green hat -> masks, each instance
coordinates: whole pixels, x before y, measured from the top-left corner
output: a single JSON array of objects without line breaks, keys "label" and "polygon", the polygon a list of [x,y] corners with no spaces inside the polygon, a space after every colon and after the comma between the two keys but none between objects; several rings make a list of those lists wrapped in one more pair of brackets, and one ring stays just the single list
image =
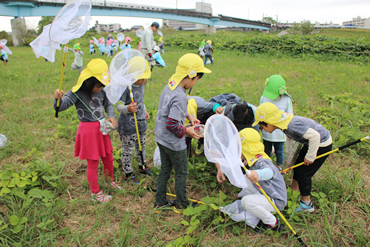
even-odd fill
[{"label": "green hat", "polygon": [[272,75],[271,77],[266,79],[264,93],[263,91],[263,96],[273,100],[277,99],[279,96],[284,94],[290,96],[287,94],[286,85],[285,87],[286,83],[285,80],[279,75]]},{"label": "green hat", "polygon": [[78,44],[74,44],[73,47],[74,50],[80,49],[80,46]]}]

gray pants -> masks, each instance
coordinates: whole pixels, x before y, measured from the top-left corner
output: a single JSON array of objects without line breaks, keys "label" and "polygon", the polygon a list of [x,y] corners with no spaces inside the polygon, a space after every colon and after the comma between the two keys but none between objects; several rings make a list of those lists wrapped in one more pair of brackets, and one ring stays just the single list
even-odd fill
[{"label": "gray pants", "polygon": [[123,170],[125,174],[129,174],[133,172],[132,163],[132,158],[134,150],[136,149],[136,157],[140,168],[144,165],[146,166],[145,153],[145,148],[146,144],[145,139],[145,132],[141,132],[140,135],[140,140],[144,161],[142,161],[140,153],[140,151],[138,143],[138,139],[136,133],[131,135],[125,135],[119,134],[122,142],[122,153],[121,155]]},{"label": "gray pants", "polygon": [[156,185],[157,192],[156,193],[156,201],[157,205],[165,205],[166,203],[167,184],[171,174],[172,169],[176,170],[175,171],[175,191],[177,198],[177,202],[181,205],[186,205],[189,203],[188,199],[186,195],[186,186],[188,171],[187,149],[179,151],[174,151],[158,143],[159,151],[160,149],[161,164],[161,168],[157,178]]},{"label": "gray pants", "polygon": [[83,67],[81,66],[77,66],[76,64],[72,64],[71,67],[72,70],[74,70],[78,69],[79,73],[80,75],[83,69]]}]

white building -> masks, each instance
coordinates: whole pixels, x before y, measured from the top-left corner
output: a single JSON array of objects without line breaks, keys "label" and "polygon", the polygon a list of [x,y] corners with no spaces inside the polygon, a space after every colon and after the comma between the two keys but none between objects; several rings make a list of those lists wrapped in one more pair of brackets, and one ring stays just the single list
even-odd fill
[{"label": "white building", "polygon": [[343,22],[343,26],[348,26],[365,27],[370,27],[370,18],[363,18],[362,20],[360,16],[356,17],[358,18],[353,18],[352,21],[349,21]]},{"label": "white building", "polygon": [[315,26],[314,24],[315,29],[328,28],[338,28],[341,26],[338,24],[336,24],[331,21],[329,22],[322,23],[316,22],[315,21]]},{"label": "white building", "polygon": [[[202,29],[206,29],[207,25],[199,24],[188,22],[179,21],[175,20],[163,20],[164,25],[166,25],[175,29],[179,29],[182,28],[183,30]],[[196,8],[194,9],[189,9],[187,10],[199,12],[210,13],[212,14],[212,9],[211,4],[202,2],[196,2]]]},{"label": "white building", "polygon": [[119,32],[121,29],[121,24],[117,23],[109,24],[100,24],[97,20],[95,24],[92,28],[93,29],[98,31],[96,32],[102,32],[100,31],[107,32]]}]

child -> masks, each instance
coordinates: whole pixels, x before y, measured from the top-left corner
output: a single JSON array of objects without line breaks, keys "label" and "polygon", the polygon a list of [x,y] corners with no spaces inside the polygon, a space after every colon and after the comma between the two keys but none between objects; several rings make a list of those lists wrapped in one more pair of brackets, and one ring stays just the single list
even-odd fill
[{"label": "child", "polygon": [[108,57],[113,55],[113,51],[112,44],[113,40],[112,39],[108,39],[107,41],[106,50],[107,57]]},{"label": "child", "polygon": [[[147,127],[146,120],[150,118],[144,104],[144,87],[151,75],[150,66],[148,62],[142,57],[137,57],[134,62],[139,64],[145,61],[145,69],[144,73],[132,86],[132,91],[135,103],[131,103],[130,92],[128,87],[119,99],[125,103],[117,106],[117,109],[120,113],[118,121],[118,130],[122,144],[122,160],[123,170],[125,174],[124,178],[125,182],[130,180],[133,184],[138,184],[139,182],[133,173],[132,163],[131,159],[135,148],[136,150],[136,155],[139,165],[139,172],[146,175],[152,175],[152,174],[149,168],[146,164],[145,155],[145,134]],[[136,112],[137,121],[140,137],[140,141],[144,160],[142,160],[139,152],[139,148],[134,117],[133,112]],[[140,61],[141,58],[144,61]]]},{"label": "child", "polygon": [[[245,128],[252,127],[252,125],[254,121],[254,112],[257,107],[249,103],[243,102],[245,103],[239,104],[229,104],[228,102],[224,108],[224,113],[235,125],[239,132]],[[259,129],[257,126],[253,128],[257,131],[259,131]],[[232,108],[229,110],[230,106]]]},{"label": "child", "polygon": [[270,133],[277,129],[282,130],[290,139],[304,144],[297,159],[296,164],[303,162],[305,164],[293,169],[294,173],[291,185],[292,190],[300,191],[301,196],[300,205],[296,212],[304,211],[313,212],[314,208],[310,198],[312,179],[313,176],[325,161],[328,156],[315,160],[316,156],[323,154],[332,150],[332,138],[330,132],[321,125],[315,121],[307,118],[292,115],[279,110],[274,104],[267,102],[260,105],[257,109],[255,115],[256,120],[253,124],[253,126],[260,124],[261,128]]},{"label": "child", "polygon": [[[219,103],[209,102],[202,98],[197,96],[189,96],[187,97],[188,101],[188,105],[187,108],[188,114],[191,114],[194,118],[199,120],[201,124],[205,124],[208,118],[212,116],[214,114],[220,114],[222,113],[224,109]],[[197,148],[194,152],[198,155],[202,153],[204,149],[204,138],[200,138],[198,142],[198,144]],[[191,139],[190,137],[186,137],[186,141],[188,156],[191,157]],[[185,120],[185,126],[189,124],[189,120]]]},{"label": "child", "polygon": [[3,61],[5,66],[7,65],[8,61],[8,56],[3,45],[1,44],[0,43],[0,48],[1,52],[0,59],[1,60]]},{"label": "child", "polygon": [[138,50],[141,51],[141,40],[138,45]]},{"label": "child", "polygon": [[287,203],[287,198],[286,185],[283,177],[277,168],[272,162],[268,155],[264,151],[264,147],[260,140],[260,136],[258,132],[251,128],[244,128],[239,134],[242,144],[242,158],[246,160],[247,164],[251,173],[247,178],[253,183],[258,192],[254,194],[248,194],[242,198],[242,204],[244,209],[260,219],[261,219],[262,223],[256,230],[259,232],[269,229],[280,232],[283,228],[283,226],[279,221],[272,213],[276,213],[276,212],[272,205],[260,191],[255,184],[257,181],[279,210],[283,210]]},{"label": "child", "polygon": [[71,69],[74,70],[78,69],[80,75],[83,69],[83,57],[82,57],[84,54],[81,50],[79,45],[78,44],[74,44],[73,47],[73,49],[69,48],[68,49],[74,53],[75,57],[74,62],[71,66]]},{"label": "child", "polygon": [[112,43],[112,47],[113,53],[117,53],[118,49],[117,47],[118,45],[118,40],[114,40]]},{"label": "child", "polygon": [[[265,87],[263,94],[260,99],[260,104],[267,102],[269,102],[277,106],[279,110],[288,113],[293,114],[293,109],[291,96],[287,93],[285,80],[279,75],[274,75],[267,79]],[[272,133],[269,133],[263,130],[262,131],[262,137],[265,148],[265,153],[271,157],[272,146],[274,146],[276,156],[277,166],[281,171],[284,160],[284,144],[286,140],[285,134],[280,130],[276,130]]]},{"label": "child", "polygon": [[88,41],[90,42],[90,53],[91,55],[95,55],[95,50],[93,42],[93,40]]},{"label": "child", "polygon": [[[205,45],[203,50],[205,54],[204,64],[205,66],[208,58],[209,58],[212,64],[214,64],[212,56],[213,51],[214,52],[211,43],[212,45],[212,41],[210,40],[208,40],[206,45]],[[212,50],[212,54],[211,52]]]},{"label": "child", "polygon": [[156,61],[157,65],[160,65],[164,67],[166,66],[165,63],[165,62],[161,56],[159,50],[160,52],[160,48],[157,46],[155,46],[154,49],[154,54],[152,56]]},{"label": "child", "polygon": [[160,37],[158,41],[159,41],[159,45],[158,45],[160,49],[160,53],[163,54],[164,52],[164,44],[163,37]]},{"label": "child", "polygon": [[99,41],[99,50],[101,55],[104,55],[105,51],[105,43],[104,38],[100,38]]},{"label": "child", "polygon": [[188,128],[184,127],[185,117],[187,116],[191,123],[195,123],[195,119],[191,115],[187,113],[187,100],[186,91],[194,86],[198,80],[202,77],[204,73],[211,73],[211,71],[204,67],[203,62],[197,54],[186,54],[179,59],[175,74],[170,78],[168,83],[163,90],[161,94],[156,118],[155,129],[155,140],[159,146],[161,161],[161,168],[157,179],[156,190],[157,188],[155,207],[161,207],[167,205],[166,197],[167,183],[173,167],[175,170],[175,190],[177,198],[176,208],[185,208],[189,205],[189,201],[186,195],[186,182],[188,171],[187,155],[184,135],[187,134],[193,138],[199,139],[201,137],[194,132],[194,126]]},{"label": "child", "polygon": [[204,49],[204,46],[200,46],[198,51],[198,55],[202,58],[203,61],[205,57]]},{"label": "child", "polygon": [[[87,178],[91,191],[93,201],[104,202],[108,202],[112,197],[99,188],[97,177],[97,172],[99,164],[99,157],[103,162],[103,169],[106,181],[108,179],[109,186],[115,189],[122,189],[113,180],[113,163],[112,146],[109,135],[103,135],[100,130],[101,125],[112,124],[114,129],[117,125],[113,107],[107,98],[105,91],[101,89],[109,83],[110,79],[108,73],[108,67],[105,61],[101,59],[94,59],[89,62],[87,66],[82,72],[79,77],[76,85],[66,94],[62,91],[56,90],[54,93],[54,109],[56,109],[57,99],[60,99],[60,106],[59,111],[63,111],[74,105],[75,105],[80,122],[77,132],[75,146],[74,156],[82,160],[87,159]],[[108,119],[105,121],[104,108],[108,115]]]},{"label": "child", "polygon": [[127,49],[125,48],[130,49],[131,47],[131,45],[130,44],[132,40],[131,38],[127,36],[125,39],[125,41],[123,45],[122,43],[121,50]]}]

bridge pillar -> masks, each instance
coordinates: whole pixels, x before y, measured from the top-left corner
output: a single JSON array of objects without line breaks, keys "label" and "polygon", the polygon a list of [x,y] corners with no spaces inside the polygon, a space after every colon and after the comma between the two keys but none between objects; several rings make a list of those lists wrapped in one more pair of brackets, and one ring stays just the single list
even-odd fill
[{"label": "bridge pillar", "polygon": [[16,17],[17,18],[11,19],[12,38],[13,40],[13,45],[16,46],[22,45],[24,44],[27,31],[25,19]]},{"label": "bridge pillar", "polygon": [[212,26],[207,26],[206,29],[206,33],[208,34],[212,34],[216,33],[216,27]]}]

